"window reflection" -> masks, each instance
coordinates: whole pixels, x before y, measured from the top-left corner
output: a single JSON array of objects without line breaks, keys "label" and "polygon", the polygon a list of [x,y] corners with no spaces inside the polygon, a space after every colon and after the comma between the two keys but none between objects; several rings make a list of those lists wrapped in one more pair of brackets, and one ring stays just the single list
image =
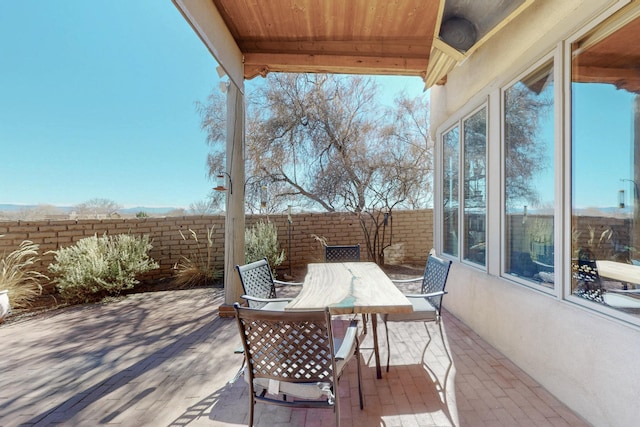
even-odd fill
[{"label": "window reflection", "polygon": [[504,123],[505,183],[505,273],[550,287],[554,286],[554,103],[553,62],[550,61],[526,77],[515,83],[504,91]]},{"label": "window reflection", "polygon": [[464,247],[463,258],[485,266],[486,238],[486,151],[487,129],[486,106],[463,122],[464,138],[464,176]]},{"label": "window reflection", "polygon": [[640,181],[640,45],[640,19],[636,19],[616,31],[597,31],[572,46],[572,294],[640,316],[640,214],[637,185]]},{"label": "window reflection", "polygon": [[458,191],[459,159],[459,129],[457,126],[445,134],[443,137],[443,252],[458,257],[458,210],[459,206]]}]

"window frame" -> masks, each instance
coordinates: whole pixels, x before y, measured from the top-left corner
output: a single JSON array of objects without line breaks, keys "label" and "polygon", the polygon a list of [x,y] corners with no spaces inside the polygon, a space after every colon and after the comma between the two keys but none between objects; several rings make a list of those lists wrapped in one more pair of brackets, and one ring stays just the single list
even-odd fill
[{"label": "window frame", "polygon": [[[564,143],[563,152],[564,157],[562,178],[564,183],[562,228],[564,232],[563,251],[567,264],[563,264],[562,287],[560,298],[564,301],[586,309],[593,313],[605,316],[610,319],[624,322],[640,327],[640,317],[632,315],[600,303],[589,300],[573,294],[570,263],[572,251],[572,241],[571,237],[573,209],[572,202],[573,181],[572,177],[573,173],[573,136],[572,131],[573,127],[572,48],[573,44],[586,39],[602,39],[619,30],[631,21],[640,17],[640,3],[631,7],[618,10],[622,14],[617,14],[610,9],[569,37],[565,38],[562,43],[563,53],[562,57],[563,104],[564,126],[563,139]],[[612,9],[616,9],[615,5]]]},{"label": "window frame", "polygon": [[[441,225],[438,229],[439,235],[438,241],[439,243],[438,252],[452,259],[459,259],[460,255],[460,239],[461,233],[460,210],[460,202],[461,198],[460,185],[461,150],[460,141],[460,124],[457,120],[439,134],[439,145],[441,162],[438,163],[440,167],[440,173],[437,174],[438,178],[439,195],[440,195],[439,201],[436,201],[437,211],[440,217],[436,222]],[[457,175],[456,179],[457,189],[457,225],[456,230],[457,236],[455,244],[457,249],[455,254],[449,253],[444,251],[445,237],[444,233],[446,229],[444,221],[445,220],[444,199],[444,181],[445,177],[444,173],[447,168],[444,166],[445,158],[445,151],[444,147],[445,141],[445,136],[456,129],[458,129],[457,164]]]},{"label": "window frame", "polygon": [[[499,119],[500,133],[500,157],[501,161],[500,170],[500,277],[510,282],[530,288],[550,295],[559,296],[564,284],[562,280],[563,263],[562,252],[563,245],[562,224],[562,209],[563,191],[562,180],[557,178],[562,168],[563,153],[562,146],[562,134],[563,130],[562,109],[563,94],[562,69],[562,58],[560,46],[556,46],[556,48],[536,60],[501,87],[499,91],[500,115]],[[536,281],[518,277],[511,273],[507,272],[507,243],[506,182],[506,152],[505,129],[506,123],[505,116],[506,110],[505,99],[506,91],[520,81],[536,73],[550,61],[553,68],[554,86],[553,90],[554,96],[553,114],[554,120],[553,162],[554,172],[554,207],[553,211],[554,237],[554,282],[553,287],[544,286]]]},{"label": "window frame", "polygon": [[[461,118],[460,137],[460,156],[459,183],[463,183],[459,187],[460,209],[459,225],[461,229],[459,243],[459,257],[464,262],[487,271],[487,253],[486,249],[488,236],[487,228],[489,219],[488,188],[488,181],[487,177],[489,148],[489,107],[488,102],[473,110],[468,114]],[[485,136],[484,159],[485,166],[484,191],[485,198],[484,203],[484,239],[485,247],[484,264],[480,264],[466,257],[469,249],[466,245],[469,239],[467,233],[465,233],[465,221],[467,195],[465,181],[465,169],[466,153],[465,148],[466,132],[465,123],[477,114],[481,112],[484,108],[485,130]]]},{"label": "window frame", "polygon": [[[484,152],[485,164],[485,216],[484,220],[485,228],[485,243],[488,238],[488,229],[490,220],[489,187],[488,164],[489,160],[490,114],[489,96],[483,96],[481,101],[473,104],[473,108],[462,109],[443,125],[437,133],[438,165],[440,170],[436,171],[437,181],[437,193],[439,197],[435,202],[437,219],[434,223],[438,225],[435,235],[437,242],[437,251],[446,258],[455,260],[484,272],[488,271],[488,257],[485,251],[485,264],[483,265],[464,258],[464,245],[467,240],[464,234],[464,199],[465,195],[464,182],[464,122],[485,108],[485,133],[486,139]],[[457,228],[458,232],[457,243],[458,247],[457,256],[444,252],[444,209],[442,197],[443,196],[444,174],[444,136],[457,127],[459,128],[458,135],[458,221]]]},{"label": "window frame", "polygon": [[[571,51],[572,44],[586,37],[591,33],[606,37],[640,15],[640,4],[631,5],[627,0],[614,1],[578,29],[569,30],[545,51],[525,62],[521,66],[515,65],[483,89],[470,96],[466,103],[449,114],[449,118],[441,123],[435,133],[434,191],[434,246],[443,257],[456,261],[465,266],[497,277],[522,289],[546,295],[562,304],[568,304],[608,320],[635,327],[640,327],[640,318],[572,294],[571,275],[572,233],[572,104]],[[505,273],[505,235],[504,130],[504,90],[528,75],[549,60],[553,60],[554,78],[554,126],[554,192],[554,288],[549,288],[527,280],[522,280]],[[462,122],[484,106],[487,106],[487,206],[486,221],[487,245],[497,249],[487,252],[484,266],[464,260],[462,256],[463,163],[462,154],[464,150]],[[443,252],[443,149],[443,136],[455,127],[459,126],[458,201],[458,255],[454,256]]]}]

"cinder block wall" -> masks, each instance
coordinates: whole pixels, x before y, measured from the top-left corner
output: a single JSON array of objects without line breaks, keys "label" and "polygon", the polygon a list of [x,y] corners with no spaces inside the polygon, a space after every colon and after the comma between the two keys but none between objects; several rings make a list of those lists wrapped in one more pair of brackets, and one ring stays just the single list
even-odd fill
[{"label": "cinder block wall", "polygon": [[[291,249],[290,253],[292,266],[303,266],[311,262],[322,262],[324,258],[324,249],[318,238],[325,239],[328,245],[344,245],[361,244],[361,260],[368,260],[366,240],[357,216],[347,213],[307,213],[292,215],[291,234]],[[387,264],[424,264],[428,253],[433,244],[433,215],[432,210],[416,210],[412,211],[394,211],[386,230],[386,243],[391,235],[391,246],[385,250],[385,260]],[[289,255],[289,231],[286,213],[282,215],[270,215],[269,220],[277,225],[279,240],[282,248]],[[263,216],[247,216],[247,226],[266,218]],[[287,260],[284,265],[289,265]]]},{"label": "cinder block wall", "polygon": [[[41,259],[33,268],[47,275],[47,266],[55,259],[51,251],[72,245],[79,240],[96,234],[100,236],[106,233],[110,235],[129,233],[133,235],[149,235],[154,246],[149,255],[160,264],[160,268],[144,275],[140,280],[147,281],[173,276],[174,266],[184,256],[192,258],[196,252],[205,257],[207,245],[207,229],[213,228],[212,232],[214,265],[222,270],[224,263],[224,215],[156,218],[114,219],[94,220],[57,220],[0,222],[0,254],[12,252],[24,240],[30,240],[40,245]],[[367,259],[366,241],[357,217],[347,213],[304,213],[293,215],[290,229],[286,214],[270,215],[247,215],[247,227],[261,220],[268,220],[276,224],[281,247],[291,258],[292,267],[303,266],[310,262],[321,261],[324,255],[321,243],[314,236],[326,239],[327,243],[333,245],[361,243],[362,260]],[[387,229],[387,241],[391,226],[393,231],[391,245],[385,252],[387,264],[423,264],[433,243],[433,216],[431,210],[395,211]],[[45,284],[45,292],[53,292],[53,287]],[[194,240],[190,230],[196,233],[198,243]],[[282,267],[289,267],[288,258]],[[289,232],[291,236],[289,250]]]},{"label": "cinder block wall", "polygon": [[[206,255],[207,227],[213,227],[213,233],[215,264],[224,265],[224,216],[191,216],[186,217],[88,220],[57,220],[0,222],[0,246],[0,254],[14,251],[23,240],[29,240],[40,245],[41,259],[33,268],[48,276],[47,266],[54,261],[54,255],[51,251],[70,246],[81,239],[95,235],[101,236],[105,234],[114,235],[118,234],[149,235],[153,246],[150,255],[161,267],[144,275],[140,280],[153,280],[172,275],[174,266],[182,256],[192,256],[194,252],[200,251]],[[196,231],[200,244],[196,242],[189,233],[190,229]],[[53,290],[45,285],[45,292]],[[180,234],[181,230],[185,238]]]}]

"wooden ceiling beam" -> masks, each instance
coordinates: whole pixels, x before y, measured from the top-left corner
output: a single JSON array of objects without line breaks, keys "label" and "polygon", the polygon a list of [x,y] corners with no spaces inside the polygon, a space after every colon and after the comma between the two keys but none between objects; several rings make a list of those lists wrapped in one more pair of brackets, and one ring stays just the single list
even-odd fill
[{"label": "wooden ceiling beam", "polygon": [[619,89],[624,89],[631,92],[640,93],[640,72],[632,67],[628,68],[589,66],[574,67],[572,74],[572,81],[582,83],[598,83],[611,84],[615,86]]},{"label": "wooden ceiling beam", "polygon": [[595,82],[602,81],[607,82],[626,79],[636,79],[640,78],[640,72],[635,67],[631,66],[627,68],[594,66],[587,66],[581,65],[577,67],[574,67],[572,72],[574,81],[583,82]]},{"label": "wooden ceiling beam", "polygon": [[382,57],[368,56],[340,55],[273,54],[255,53],[247,53],[244,58],[245,78],[250,79],[259,75],[266,76],[267,72],[314,73],[364,74],[381,75],[394,75],[419,76],[424,79],[428,65],[428,60],[427,56],[420,58]]},{"label": "wooden ceiling beam", "polygon": [[315,41],[277,40],[239,40],[240,49],[246,54],[254,52],[268,53],[311,54],[334,55],[350,55],[355,52],[359,55],[365,56],[369,55],[374,56],[405,57],[423,58],[429,56],[432,40],[403,40],[399,39],[393,40],[340,41]]}]

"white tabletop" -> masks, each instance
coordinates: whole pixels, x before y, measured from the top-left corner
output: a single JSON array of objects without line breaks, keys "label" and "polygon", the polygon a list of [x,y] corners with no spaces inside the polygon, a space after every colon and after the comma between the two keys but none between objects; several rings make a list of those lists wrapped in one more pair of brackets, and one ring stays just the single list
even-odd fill
[{"label": "white tabletop", "polygon": [[636,284],[640,284],[640,266],[625,263],[603,260],[597,260],[596,263],[599,275],[608,278],[628,283]]},{"label": "white tabletop", "polygon": [[297,297],[286,306],[284,310],[308,310],[329,307],[331,314],[369,313],[409,313],[413,311],[411,303],[377,264],[370,262],[351,262],[349,263],[313,263],[308,265],[308,271],[301,291]]}]

